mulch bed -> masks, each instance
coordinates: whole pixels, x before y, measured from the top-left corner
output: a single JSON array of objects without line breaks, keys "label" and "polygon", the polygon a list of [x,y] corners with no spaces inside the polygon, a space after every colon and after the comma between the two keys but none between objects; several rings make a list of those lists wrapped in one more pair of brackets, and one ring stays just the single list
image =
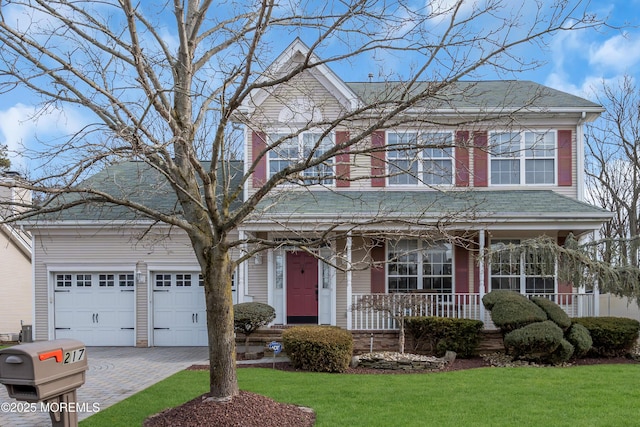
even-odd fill
[{"label": "mulch bed", "polygon": [[[241,391],[239,395],[233,398],[230,402],[220,403],[207,400],[207,394],[198,397],[179,407],[166,410],[147,419],[143,427],[196,427],[200,426],[239,427],[312,427],[315,423],[315,413],[310,409],[277,402],[267,397],[253,393]],[[349,368],[346,374],[425,375],[446,371],[453,371],[491,366],[484,358],[477,357],[469,359],[457,359],[442,371],[418,372],[390,371],[373,369],[357,368]],[[571,364],[575,366],[584,365],[611,364],[638,364],[636,360],[630,358],[619,357],[615,358],[591,358],[579,359]],[[240,364],[237,368],[248,369],[259,367],[264,368],[273,368],[286,371],[296,371],[287,361],[278,363],[250,364]],[[209,365],[193,365],[188,370],[209,370]]]}]

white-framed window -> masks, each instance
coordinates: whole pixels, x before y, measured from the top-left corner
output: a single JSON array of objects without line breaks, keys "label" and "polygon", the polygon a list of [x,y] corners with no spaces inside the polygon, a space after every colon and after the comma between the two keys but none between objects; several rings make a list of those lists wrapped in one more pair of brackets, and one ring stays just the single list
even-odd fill
[{"label": "white-framed window", "polygon": [[72,285],[72,275],[70,274],[56,274],[56,287],[71,287]]},{"label": "white-framed window", "polygon": [[[556,283],[555,276],[550,274],[545,274],[541,259],[535,254],[524,251],[512,251],[506,250],[493,253],[490,262],[490,282],[491,290],[510,290],[525,294],[551,294],[556,292]],[[494,249],[511,245],[518,245],[521,241],[517,239],[491,240],[491,248]]]},{"label": "white-framed window", "polygon": [[118,275],[118,280],[120,288],[121,287],[133,287],[135,282],[134,281],[134,274],[132,273],[124,273]]},{"label": "white-framed window", "polygon": [[453,133],[448,131],[442,132],[390,132],[386,133],[389,149],[387,154],[388,164],[389,185],[452,185],[454,172]]},{"label": "white-framed window", "polygon": [[114,287],[115,285],[115,275],[113,274],[99,274],[99,278],[98,283],[100,287]]},{"label": "white-framed window", "polygon": [[[290,165],[302,162],[310,158],[316,158],[324,154],[334,146],[334,137],[332,133],[324,136],[322,132],[310,132],[304,132],[296,136],[291,137],[289,133],[272,133],[268,134],[268,144],[271,146],[278,144],[270,150],[268,155],[269,169],[269,176],[272,176]],[[318,165],[305,169],[301,174],[305,183],[314,184],[322,184],[329,185],[333,183],[334,171],[334,160],[331,158]]]},{"label": "white-framed window", "polygon": [[387,273],[388,289],[389,293],[408,292],[419,290],[430,291],[436,293],[453,293],[453,248],[451,243],[445,241],[429,242],[412,239],[406,239],[389,242],[387,253]]},{"label": "white-framed window", "polygon": [[77,274],[76,277],[76,286],[79,287],[91,287],[92,285],[92,275],[90,274]]},{"label": "white-framed window", "polygon": [[489,140],[491,155],[490,167],[491,171],[490,175],[491,185],[550,185],[556,183],[556,175],[557,131],[536,131],[532,130],[520,132],[490,132]]},{"label": "white-framed window", "polygon": [[176,274],[176,286],[179,287],[190,287],[191,285],[191,274]]}]

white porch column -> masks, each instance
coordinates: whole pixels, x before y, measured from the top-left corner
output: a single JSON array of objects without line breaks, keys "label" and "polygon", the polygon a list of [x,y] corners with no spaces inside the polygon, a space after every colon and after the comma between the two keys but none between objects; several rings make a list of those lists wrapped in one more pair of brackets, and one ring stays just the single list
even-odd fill
[{"label": "white porch column", "polygon": [[[244,302],[244,296],[247,291],[246,278],[247,277],[246,270],[246,263],[244,262],[238,266],[237,270],[238,276],[236,286],[236,291],[237,303],[241,303]],[[246,243],[240,246],[240,258],[246,253]],[[245,232],[239,229],[238,234],[239,241],[245,239]]]},{"label": "white porch column", "polygon": [[[600,300],[599,284],[597,281],[594,283],[593,290],[594,305],[593,307],[594,311],[593,316],[598,317],[599,316]],[[597,243],[600,239],[600,233],[599,229],[593,231],[593,241]],[[598,253],[596,249],[596,258]]]},{"label": "white porch column", "polygon": [[484,257],[485,243],[485,230],[481,230],[479,234],[479,291],[480,299],[479,303],[480,313],[480,320],[484,322],[485,316],[485,311],[482,299],[486,292],[485,275],[485,261]]},{"label": "white porch column", "polygon": [[352,329],[352,309],[351,311],[352,298],[352,238],[350,230],[347,235],[346,242],[346,264],[347,268],[346,275],[347,286],[346,290],[347,306],[347,310],[346,314],[347,318],[347,329],[350,330]]}]

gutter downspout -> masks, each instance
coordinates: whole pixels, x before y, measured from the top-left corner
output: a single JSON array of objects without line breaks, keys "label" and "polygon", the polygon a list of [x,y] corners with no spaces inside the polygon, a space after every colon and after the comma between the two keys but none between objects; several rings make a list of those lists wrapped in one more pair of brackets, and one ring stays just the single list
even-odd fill
[{"label": "gutter downspout", "polygon": [[346,245],[346,260],[347,268],[346,275],[347,287],[346,291],[347,301],[347,309],[346,313],[347,319],[347,329],[352,331],[352,312],[351,308],[352,304],[352,244],[352,238],[351,231],[347,232]]},{"label": "gutter downspout", "polygon": [[480,315],[480,320],[486,323],[485,320],[485,309],[483,304],[482,299],[486,292],[485,275],[485,258],[484,254],[485,250],[485,230],[481,230],[479,234],[479,291],[480,299],[479,303]]},{"label": "gutter downspout", "polygon": [[586,112],[582,112],[581,116],[576,127],[576,131],[577,161],[576,165],[577,171],[576,170],[577,180],[576,184],[577,198],[580,201],[585,201],[585,195],[584,193],[585,189],[585,152],[584,129],[584,124],[586,120]]}]

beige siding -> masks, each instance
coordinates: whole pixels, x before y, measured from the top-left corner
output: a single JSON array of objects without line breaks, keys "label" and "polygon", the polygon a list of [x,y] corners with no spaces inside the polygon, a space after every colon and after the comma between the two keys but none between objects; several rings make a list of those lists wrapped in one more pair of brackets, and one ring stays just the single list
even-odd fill
[{"label": "beige siding", "polygon": [[18,333],[21,329],[21,320],[26,324],[32,324],[33,302],[32,275],[31,263],[29,257],[12,242],[4,232],[0,229],[0,334],[9,333]]}]

